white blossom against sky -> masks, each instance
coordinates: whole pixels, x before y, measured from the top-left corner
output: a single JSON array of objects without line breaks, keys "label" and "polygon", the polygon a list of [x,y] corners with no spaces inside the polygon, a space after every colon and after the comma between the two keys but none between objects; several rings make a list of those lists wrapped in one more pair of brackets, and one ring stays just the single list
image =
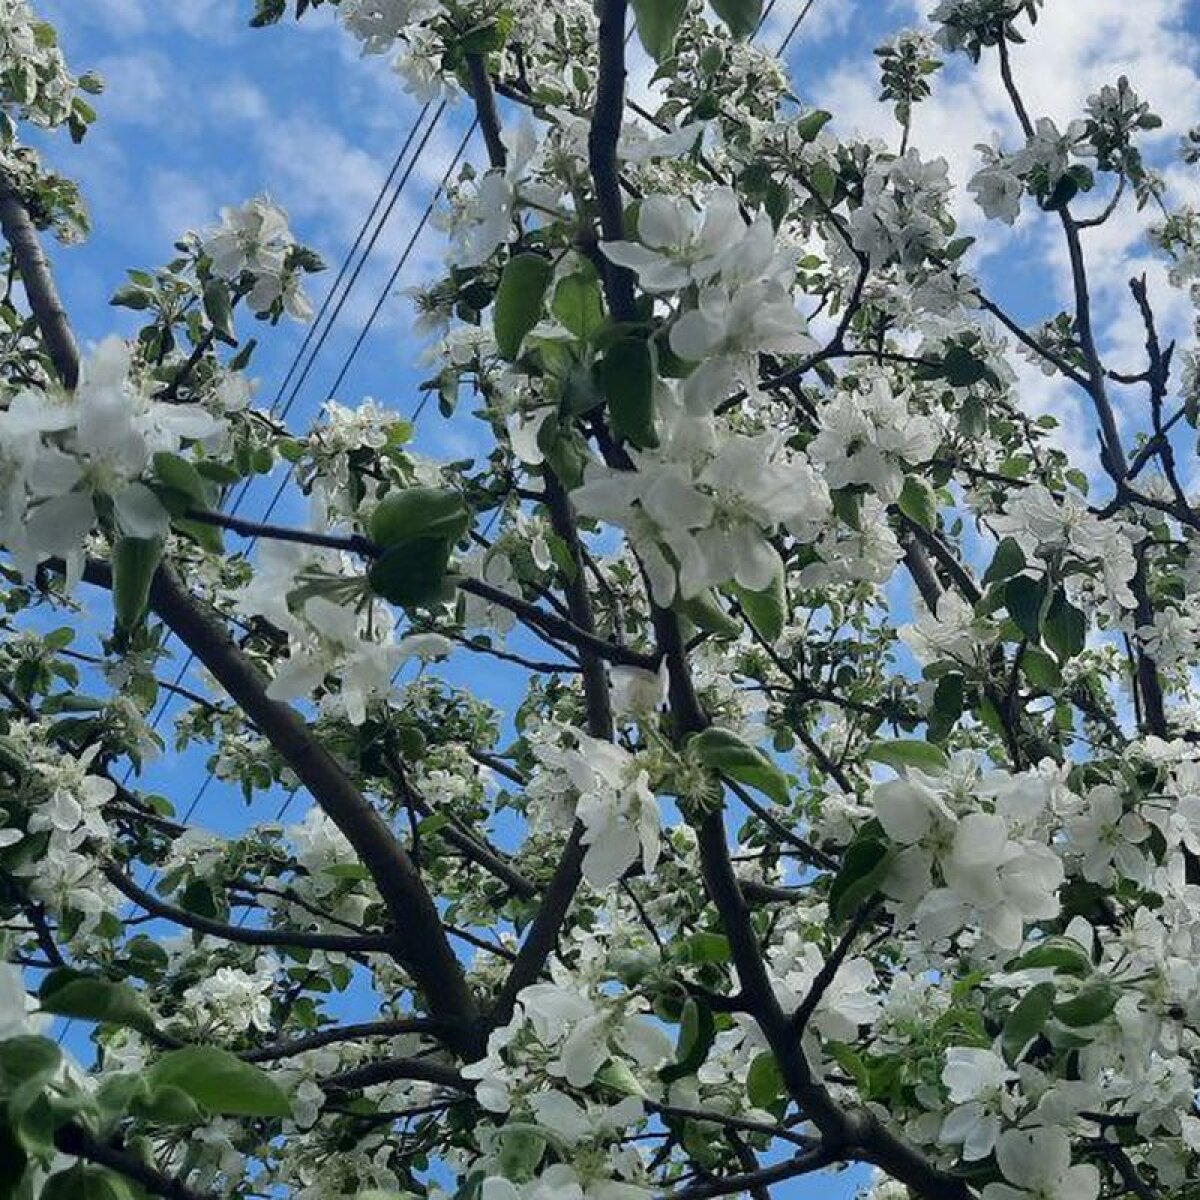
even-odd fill
[{"label": "white blossom against sky", "polygon": [[[249,30],[250,0],[36,0],[35,6],[59,28],[70,61],[78,70],[97,69],[109,85],[95,103],[100,117],[82,147],[51,146],[50,161],[82,183],[97,228],[86,248],[52,249],[68,308],[84,340],[135,328],[136,317],[106,304],[128,267],[151,268],[169,258],[176,235],[214,222],[219,208],[265,191],[287,208],[297,237],[323,252],[331,269],[309,285],[318,303],[369,209],[420,107],[381,58],[362,58],[327,10],[269,31]],[[1200,120],[1200,4],[1192,0],[1048,0],[1036,35],[1015,54],[1015,68],[1033,114],[1067,124],[1089,94],[1125,73],[1165,121],[1162,139],[1149,142],[1166,163],[1179,132]],[[834,113],[838,129],[896,138],[892,115],[880,104],[873,48],[887,35],[922,21],[930,0],[817,0],[788,53],[800,97]],[[311,421],[470,121],[461,102],[439,125],[291,414],[297,428]],[[1135,360],[1144,334],[1131,309],[1126,281],[1145,270],[1165,335],[1189,337],[1186,293],[1170,291],[1143,234],[1150,217],[1128,206],[1088,240],[1102,342],[1116,363]],[[990,290],[1024,320],[1045,317],[1067,304],[1067,265],[1056,222],[1025,220],[1013,232],[986,225],[969,194],[961,190],[956,204],[964,232],[980,236],[976,261]],[[973,70],[960,55],[935,79],[934,95],[916,113],[913,139],[926,156],[944,155],[960,187],[975,169],[977,142],[1016,145],[1016,128],[994,67]],[[369,395],[407,415],[416,408],[423,376],[411,330],[412,308],[398,288],[337,398],[352,405]],[[1083,456],[1094,457],[1093,425],[1066,383],[1024,366],[1023,393],[1031,409],[1064,416],[1063,438]],[[272,398],[305,330],[288,324],[260,331],[260,397]],[[418,445],[442,456],[469,455],[472,445],[460,424],[441,424],[432,405],[423,416]],[[239,799],[219,783],[209,789],[197,817],[215,829],[238,827],[248,819]],[[146,784],[185,799],[203,777],[203,754],[173,757],[175,778],[147,776]],[[435,271],[443,250],[436,230],[428,232],[399,284],[411,287]],[[805,0],[778,0],[759,37],[766,46],[779,45]],[[1167,171],[1174,197],[1200,199],[1200,175],[1176,165]],[[257,517],[274,489],[276,477],[251,491],[242,514]],[[830,1195],[827,1179],[793,1184],[789,1197]],[[475,679],[477,693],[502,700],[505,683]],[[279,798],[267,796],[249,816],[269,817]],[[284,519],[301,511],[294,501],[275,514]],[[633,83],[643,88],[650,72],[642,66]]]}]

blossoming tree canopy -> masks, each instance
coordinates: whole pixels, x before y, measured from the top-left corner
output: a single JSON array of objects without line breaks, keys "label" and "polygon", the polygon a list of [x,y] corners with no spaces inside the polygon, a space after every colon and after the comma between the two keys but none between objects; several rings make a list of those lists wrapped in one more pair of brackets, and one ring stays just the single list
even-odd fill
[{"label": "blossoming tree canopy", "polygon": [[[1200,357],[1166,338],[1144,277],[1131,279],[1119,354],[1099,332],[1089,280],[1100,227],[1138,212],[1177,289],[1200,279],[1200,216],[1171,195],[1158,118],[1130,79],[1112,79],[1063,127],[1026,102],[1021,63],[1044,0],[947,0],[876,51],[892,137],[857,141],[759,45],[760,0],[257,0],[255,26],[285,25],[324,4],[365,53],[389,56],[408,88],[472,105],[481,153],[445,186],[446,266],[416,297],[443,416],[470,425],[485,448],[470,461],[431,462],[392,406],[330,402],[311,429],[290,427],[252,401],[253,348],[282,320],[311,318],[304,278],[322,266],[269,198],[228,207],[157,270],[132,269],[112,301],[138,315],[141,333],[79,350],[41,244],[86,233],[84,197],[42,157],[69,158],[49,134],[86,136],[100,80],[73,72],[30,2],[0,0],[0,207],[7,285],[0,308],[0,902],[7,964],[0,975],[0,1194],[13,1197],[567,1200],[787,1196],[799,1176],[868,1168],[829,1189],[935,1200],[1200,1196],[1200,727],[1195,720],[1200,509],[1191,498]],[[1072,283],[1066,309],[1014,316],[988,293],[950,213],[957,188],[999,224],[1059,238]],[[913,136],[914,116],[950,55],[997,82],[1012,115],[965,180]],[[143,759],[195,747],[248,797],[295,792],[291,819],[219,837],[189,820],[185,798],[140,787]],[[313,513],[305,527],[255,524],[225,503],[248,478],[289,471]],[[1071,457],[1015,353],[1084,403],[1094,426]],[[515,680],[504,712],[450,681],[447,658]],[[183,693],[169,750],[153,716],[164,688]],[[649,58],[654,83],[634,94],[626,69]],[[196,689],[169,682],[186,656],[202,670]],[[1178,130],[1185,165],[1200,160],[1200,133]],[[1027,236],[1004,253],[1041,253]],[[53,1020],[77,1029],[62,1049]]]}]

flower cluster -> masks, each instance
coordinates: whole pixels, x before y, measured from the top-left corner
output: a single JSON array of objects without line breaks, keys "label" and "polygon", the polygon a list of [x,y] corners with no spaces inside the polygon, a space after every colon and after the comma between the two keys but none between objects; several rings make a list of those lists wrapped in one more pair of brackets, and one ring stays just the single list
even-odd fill
[{"label": "flower cluster", "polygon": [[583,843],[588,847],[582,863],[583,877],[596,889],[608,888],[621,878],[629,867],[640,860],[644,871],[651,872],[659,859],[661,814],[645,768],[636,756],[616,745],[576,732],[564,741],[549,730],[532,745],[540,767],[529,783],[528,795],[539,823],[547,828],[568,828],[572,820],[578,820],[584,828]]},{"label": "flower cluster", "polygon": [[287,215],[280,207],[264,197],[257,197],[239,207],[221,209],[221,225],[199,237],[200,252],[211,261],[212,273],[243,291],[254,314],[277,316],[283,312],[300,321],[309,321],[313,314],[312,305],[303,290],[303,274],[320,268],[320,263],[311,252],[297,244],[290,230]]}]

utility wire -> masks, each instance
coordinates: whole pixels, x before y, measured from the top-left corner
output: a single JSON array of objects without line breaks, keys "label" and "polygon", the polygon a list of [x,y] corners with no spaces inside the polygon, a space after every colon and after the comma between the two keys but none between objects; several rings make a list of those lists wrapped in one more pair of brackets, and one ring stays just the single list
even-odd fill
[{"label": "utility wire", "polygon": [[[282,382],[270,411],[273,416],[279,408],[284,416],[289,410],[338,318],[383,230],[396,206],[424,148],[441,118],[447,105],[443,100],[367,243],[366,248],[335,305],[334,299],[382,206],[386,195],[396,181],[396,177],[430,108],[428,103],[422,107],[411,127],[351,247],[343,259],[338,272]],[[182,823],[187,824],[215,778],[215,771],[209,769],[183,815]],[[301,375],[285,400],[284,395],[331,304],[333,309]],[[150,728],[155,730],[167,711],[173,693],[168,692],[152,720]],[[176,684],[183,678],[195,657],[190,652],[176,675]],[[249,487],[243,486],[230,511],[235,514],[245,497]],[[56,1037],[59,1044],[63,1042],[73,1022],[69,1017]],[[131,764],[122,782],[128,783],[133,771]],[[438,196],[449,178],[449,170],[438,189]],[[465,141],[455,158],[455,163],[465,149]],[[151,884],[157,875],[156,870],[150,877]],[[382,306],[376,305],[375,315]],[[428,220],[428,212],[421,225]]]},{"label": "utility wire", "polygon": [[816,0],[807,0],[804,6],[787,33],[776,52],[776,57],[782,57],[787,50],[791,42],[799,30],[803,22],[815,5]]},{"label": "utility wire", "polygon": [[[423,213],[402,251],[362,329],[340,367],[328,394],[332,397],[345,379],[360,350],[409,260],[443,193],[477,129],[477,122],[473,122],[460,143]],[[292,478],[293,468],[289,467],[260,519],[264,522],[268,520],[283,496]],[[187,823],[197,804],[213,780],[213,773],[210,769],[187,810],[183,823]],[[283,820],[300,789],[295,787],[285,797],[275,819],[276,823]],[[256,535],[248,539],[247,552],[258,542]],[[423,401],[414,414],[414,419],[421,411]]]}]

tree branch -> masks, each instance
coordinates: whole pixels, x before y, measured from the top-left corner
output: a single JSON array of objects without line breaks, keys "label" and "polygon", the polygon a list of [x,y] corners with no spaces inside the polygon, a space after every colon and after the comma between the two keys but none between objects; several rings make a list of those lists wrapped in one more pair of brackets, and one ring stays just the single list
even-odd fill
[{"label": "tree branch", "polygon": [[310,1035],[271,1043],[240,1054],[243,1061],[254,1063],[276,1061],[341,1042],[363,1038],[394,1037],[409,1034],[437,1034],[443,1026],[435,1019],[412,1017],[346,1025],[320,1031]]},{"label": "tree branch", "polygon": [[115,866],[107,865],[103,868],[106,878],[124,895],[153,915],[193,930],[239,944],[259,946],[304,948],[348,953],[382,952],[395,953],[397,940],[390,934],[360,935],[265,929],[229,924],[180,908],[165,901],[140,886]]},{"label": "tree branch", "polygon": [[109,1169],[138,1184],[149,1194],[169,1200],[209,1200],[208,1195],[193,1190],[178,1179],[156,1170],[131,1153],[100,1141],[80,1125],[72,1123],[59,1127],[54,1134],[55,1147],[63,1153]]},{"label": "tree branch", "polygon": [[78,382],[80,365],[78,348],[37,233],[24,203],[5,171],[0,171],[0,228],[10,246],[32,311],[55,371],[64,386],[72,390]]},{"label": "tree branch", "polygon": [[[432,1013],[451,1021],[448,1042],[470,1059],[478,1057],[482,1049],[478,1009],[460,964],[442,930],[440,915],[415,866],[381,815],[369,804],[294,709],[270,699],[258,668],[231,640],[218,619],[190,595],[168,564],[162,565],[150,588],[150,607],[199,659],[269,740],[357,852],[380,893],[396,930],[388,950],[409,970],[424,993]],[[111,572],[102,564],[88,563],[83,576],[87,581],[111,587]]]}]

